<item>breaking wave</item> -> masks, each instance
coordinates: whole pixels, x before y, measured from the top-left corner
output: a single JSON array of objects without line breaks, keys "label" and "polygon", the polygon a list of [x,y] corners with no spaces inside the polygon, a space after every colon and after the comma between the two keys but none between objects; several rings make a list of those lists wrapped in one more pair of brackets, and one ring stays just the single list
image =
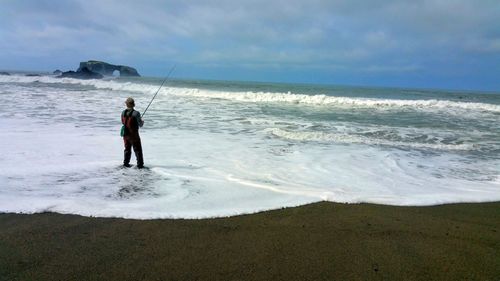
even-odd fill
[{"label": "breaking wave", "polygon": [[[364,108],[404,108],[420,110],[440,110],[453,109],[484,112],[500,113],[500,105],[484,103],[470,102],[463,102],[433,99],[425,100],[385,99],[344,97],[340,96],[296,94],[289,92],[284,93],[266,92],[238,92],[220,91],[190,88],[163,87],[160,93],[166,95],[204,99],[218,99],[238,102],[261,103],[275,103],[298,104],[317,106],[328,106]],[[114,91],[122,91],[146,93],[153,93],[158,89],[158,85],[145,83],[126,82],[111,80],[83,80],[68,78],[57,78],[49,76],[31,77],[14,75],[10,76],[0,76],[0,82],[13,83],[30,83],[37,82],[53,84],[55,83],[74,84],[90,86],[100,89],[106,89]]]},{"label": "breaking wave", "polygon": [[294,94],[290,92],[286,93],[252,92],[223,92],[193,89],[189,90],[175,91],[173,94],[179,96],[185,96],[201,98],[220,99],[242,102],[262,102],[283,103],[328,106],[340,106],[364,108],[405,107],[416,109],[425,109],[429,108],[438,109],[446,109],[453,108],[467,110],[474,110],[492,112],[500,112],[500,106],[493,104],[466,102],[458,102],[432,99],[430,100],[413,100],[391,99],[356,98],[320,95],[314,95]]},{"label": "breaking wave", "polygon": [[395,141],[380,139],[370,138],[359,135],[355,135],[342,133],[309,132],[303,131],[290,131],[277,128],[272,128],[264,130],[274,136],[281,138],[298,141],[335,142],[333,143],[348,144],[356,144],[379,145],[398,147],[404,147],[422,149],[447,150],[471,150],[474,146],[471,144],[454,144],[432,143],[421,143],[413,142]]}]

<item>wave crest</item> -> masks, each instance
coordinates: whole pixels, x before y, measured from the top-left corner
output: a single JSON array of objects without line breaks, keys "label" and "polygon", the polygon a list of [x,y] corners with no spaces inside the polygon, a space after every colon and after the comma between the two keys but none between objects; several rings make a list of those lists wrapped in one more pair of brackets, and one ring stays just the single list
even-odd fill
[{"label": "wave crest", "polygon": [[378,145],[401,147],[407,147],[421,149],[450,150],[469,150],[473,149],[473,144],[454,144],[432,143],[423,143],[411,142],[395,141],[380,139],[370,138],[358,135],[345,134],[339,133],[311,132],[303,131],[289,131],[278,128],[269,128],[269,129],[264,130],[272,135],[280,138],[298,141],[306,141],[329,142],[344,144],[355,144]]},{"label": "wave crest", "polygon": [[[454,109],[474,111],[500,113],[500,105],[484,103],[451,101],[434,99],[424,100],[387,99],[365,98],[356,98],[336,96],[329,96],[321,94],[317,95],[294,94],[290,92],[283,93],[265,92],[233,92],[208,90],[193,88],[188,88],[164,87],[159,93],[181,97],[188,97],[206,99],[220,99],[239,102],[300,104],[316,106],[328,106],[366,108],[407,108],[421,110],[436,109],[441,110]],[[52,76],[29,77],[18,75],[13,75],[9,76],[0,76],[0,82],[7,83],[26,83],[39,82],[53,84],[53,83],[74,84],[93,86],[98,89],[107,89],[115,91],[124,91],[144,93],[149,94],[154,92],[158,89],[158,85],[154,84],[115,81],[113,80],[82,80],[70,78],[56,78]]]},{"label": "wave crest", "polygon": [[447,109],[451,108],[467,110],[474,110],[494,112],[500,113],[500,106],[493,104],[466,102],[459,102],[433,99],[429,100],[412,100],[390,99],[356,98],[322,95],[316,95],[294,94],[290,92],[284,93],[254,92],[223,92],[193,89],[185,89],[171,93],[177,96],[186,96],[199,98],[220,99],[242,102],[262,102],[281,103],[300,104],[322,106],[339,106],[365,108],[389,108],[406,107],[416,109],[425,109],[429,108],[438,109]]}]

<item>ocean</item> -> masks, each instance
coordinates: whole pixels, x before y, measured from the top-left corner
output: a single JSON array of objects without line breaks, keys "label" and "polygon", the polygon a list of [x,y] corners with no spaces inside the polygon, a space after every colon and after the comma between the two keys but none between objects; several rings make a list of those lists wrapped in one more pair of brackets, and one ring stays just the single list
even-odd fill
[{"label": "ocean", "polygon": [[146,169],[122,168],[123,142],[120,136],[120,115],[127,97],[134,97],[137,111],[143,112],[161,82],[161,78],[109,78],[102,80],[59,79],[49,75],[29,78],[23,74],[0,76],[1,117],[0,190],[0,212],[30,213],[53,212],[90,216],[144,219],[159,218],[203,218],[231,216],[322,201],[418,206],[460,202],[500,201],[500,94],[468,91],[456,91],[220,81],[170,80],[161,90],[144,117],[145,124],[141,131]]}]

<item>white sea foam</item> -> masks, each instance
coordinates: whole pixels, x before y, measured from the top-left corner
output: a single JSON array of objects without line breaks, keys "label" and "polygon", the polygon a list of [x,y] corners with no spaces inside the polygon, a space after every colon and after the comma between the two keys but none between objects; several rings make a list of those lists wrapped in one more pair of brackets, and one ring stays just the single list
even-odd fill
[{"label": "white sea foam", "polygon": [[[0,77],[0,94],[13,105],[0,111],[2,135],[0,161],[0,212],[23,212],[28,213],[50,211],[95,216],[145,219],[154,218],[203,218],[236,215],[326,200],[352,203],[365,202],[398,205],[428,205],[456,202],[476,202],[500,200],[499,158],[476,157],[474,147],[478,138],[486,138],[492,147],[498,144],[491,137],[494,131],[462,132],[446,127],[435,133],[432,128],[424,128],[358,123],[354,119],[336,122],[311,120],[291,115],[267,115],[245,103],[214,102],[212,95],[219,93],[196,89],[168,88],[160,93],[148,113],[145,126],[141,131],[146,162],[150,170],[121,169],[123,145],[118,133],[120,125],[119,118],[123,101],[131,93],[121,91],[132,88],[140,110],[144,108],[157,86],[137,83],[126,84],[115,81],[86,81],[45,77]],[[66,84],[90,85],[93,90],[60,87]],[[442,140],[458,136],[467,141],[451,144]],[[234,102],[233,95],[240,97],[246,94],[218,92]],[[50,85],[41,87],[30,83],[38,79]],[[289,99],[293,94],[277,94]],[[418,136],[425,136],[420,142]]]},{"label": "white sea foam", "polygon": [[473,148],[473,144],[453,144],[431,143],[418,143],[414,142],[392,141],[382,139],[370,138],[364,136],[341,133],[310,132],[302,131],[289,131],[278,128],[270,128],[265,130],[277,137],[293,140],[302,141],[332,142],[336,143],[349,144],[357,143],[357,144],[380,145],[397,147],[422,148],[441,150],[469,150]]},{"label": "white sea foam", "polygon": [[426,109],[430,108],[439,109],[455,108],[459,109],[500,112],[500,106],[492,104],[465,102],[458,102],[430,99],[432,100],[407,100],[385,99],[355,98],[320,95],[309,95],[286,93],[247,92],[223,92],[204,90],[193,89],[191,90],[178,91],[171,93],[180,96],[186,96],[202,98],[221,99],[243,102],[262,102],[285,103],[310,105],[333,106],[363,107],[370,108],[399,107],[407,107],[417,109]]},{"label": "white sea foam", "polygon": [[[294,94],[290,92],[283,93],[265,92],[231,92],[208,90],[192,88],[179,88],[165,87],[160,91],[164,94],[186,97],[209,99],[220,99],[240,102],[263,103],[276,103],[299,104],[317,106],[336,106],[366,108],[408,108],[420,110],[428,110],[432,109],[437,110],[454,109],[479,111],[500,113],[500,105],[483,103],[469,102],[462,102],[432,99],[426,100],[381,99],[369,98],[356,98],[336,96]],[[98,89],[107,89],[115,91],[119,91],[136,92],[148,94],[155,92],[158,86],[150,84],[127,82],[120,82],[113,80],[85,80],[69,78],[56,78],[49,76],[32,77],[14,75],[10,76],[0,76],[0,82],[13,83],[26,83],[39,82],[52,84],[57,83],[76,84],[81,85],[92,86]]]}]

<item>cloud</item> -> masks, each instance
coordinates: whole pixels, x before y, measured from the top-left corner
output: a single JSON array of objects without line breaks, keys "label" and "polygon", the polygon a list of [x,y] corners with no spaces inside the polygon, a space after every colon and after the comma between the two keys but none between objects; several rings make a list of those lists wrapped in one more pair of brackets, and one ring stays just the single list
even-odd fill
[{"label": "cloud", "polygon": [[280,67],[285,70],[293,66],[304,68],[319,69],[353,70],[386,73],[392,71],[408,71],[445,68],[446,61],[453,60],[455,65],[462,63],[465,67],[471,57],[476,57],[480,62],[486,55],[498,62],[500,54],[500,25],[498,21],[500,2],[487,0],[480,1],[466,0],[427,0],[419,1],[379,0],[369,1],[353,0],[225,1],[153,1],[84,0],[64,1],[20,1],[4,0],[0,14],[1,57],[32,58],[39,56],[50,57],[64,56],[78,60],[88,58],[111,58],[122,61],[132,60],[137,62],[174,60],[194,66],[201,65],[224,66]]}]

